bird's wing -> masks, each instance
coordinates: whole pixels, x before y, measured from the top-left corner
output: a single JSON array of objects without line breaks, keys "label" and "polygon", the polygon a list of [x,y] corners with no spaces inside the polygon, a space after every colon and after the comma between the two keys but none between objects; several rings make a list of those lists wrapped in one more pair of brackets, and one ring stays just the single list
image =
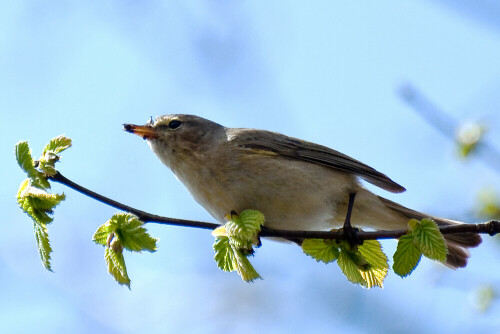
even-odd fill
[{"label": "bird's wing", "polygon": [[392,180],[387,175],[383,174],[363,163],[337,151],[323,146],[269,131],[250,129],[234,129],[226,128],[227,140],[241,147],[256,150],[260,150],[269,151],[284,157],[321,165],[342,171],[355,174],[368,182],[388,191],[396,193],[405,191],[406,189]]}]

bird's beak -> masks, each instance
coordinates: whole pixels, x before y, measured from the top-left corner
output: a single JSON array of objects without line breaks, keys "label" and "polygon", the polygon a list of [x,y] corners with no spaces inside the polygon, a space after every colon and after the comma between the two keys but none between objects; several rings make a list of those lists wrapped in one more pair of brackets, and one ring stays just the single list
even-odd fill
[{"label": "bird's beak", "polygon": [[156,131],[153,127],[146,125],[143,126],[130,124],[124,124],[124,130],[130,133],[132,133],[142,137],[144,139],[154,139],[159,137]]}]

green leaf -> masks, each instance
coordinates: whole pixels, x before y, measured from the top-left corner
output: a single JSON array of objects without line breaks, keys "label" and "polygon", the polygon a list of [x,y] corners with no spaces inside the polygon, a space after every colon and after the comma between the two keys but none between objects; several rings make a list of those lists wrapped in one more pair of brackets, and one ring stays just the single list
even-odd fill
[{"label": "green leaf", "polygon": [[252,265],[248,259],[247,255],[243,254],[241,251],[233,249],[234,253],[234,259],[236,270],[242,279],[246,282],[253,282],[256,278],[261,278]]},{"label": "green leaf", "polygon": [[362,245],[353,247],[346,241],[340,241],[340,253],[337,262],[342,271],[349,281],[367,288],[371,288],[377,286],[383,288],[383,282],[387,274],[388,270],[387,256],[383,252],[380,243],[375,240],[365,240]]},{"label": "green leaf", "polygon": [[437,225],[433,220],[429,219],[422,219],[413,232],[413,240],[415,244],[422,253],[425,256],[431,259],[436,260],[443,262],[446,262],[448,252],[445,240]]},{"label": "green leaf", "polygon": [[20,167],[27,173],[29,177],[36,174],[36,170],[34,166],[30,148],[27,141],[21,141],[16,144],[15,149],[16,159]]},{"label": "green leaf", "polygon": [[42,156],[39,161],[38,169],[39,168],[40,168],[45,176],[54,176],[57,172],[54,165],[57,160],[49,160],[45,159],[45,156]]},{"label": "green leaf", "polygon": [[361,285],[367,288],[371,288],[377,286],[381,288],[383,288],[383,282],[387,274],[388,270],[389,269],[374,268],[370,268],[366,270],[360,270],[360,273],[365,283]]},{"label": "green leaf", "polygon": [[[27,141],[20,141],[15,146],[15,153],[17,162],[29,178],[22,182],[17,193],[17,202],[21,209],[30,216],[34,223],[34,231],[35,237],[42,262],[47,270],[51,271],[50,260],[50,254],[52,250],[50,246],[46,224],[50,224],[53,220],[52,216],[53,210],[59,203],[65,199],[65,194],[52,194],[45,191],[50,188],[50,184],[47,180],[47,175],[51,175],[55,174],[54,164],[59,158],[57,154],[71,145],[71,139],[60,136],[51,140],[45,148],[41,158],[35,166],[28,143]],[[41,169],[43,173],[36,169]]]},{"label": "green leaf", "polygon": [[244,244],[249,243],[251,244],[256,242],[255,238],[260,231],[261,227],[264,223],[265,219],[263,214],[258,211],[254,210],[244,210],[238,215],[232,214],[229,222],[224,225],[227,235],[235,239],[235,237]]},{"label": "green leaf", "polygon": [[60,160],[58,154],[66,149],[71,146],[71,139],[68,138],[61,135],[55,138],[51,139],[49,143],[46,145],[40,158],[38,168],[42,170],[43,174],[50,176],[54,176],[57,172],[55,168],[55,163]]},{"label": "green leaf", "polygon": [[231,272],[237,270],[233,264],[233,259],[234,257],[233,250],[229,242],[229,238],[223,236],[221,237],[217,237],[214,242],[213,247],[215,253],[214,258],[217,264],[218,268],[222,270],[227,272]]},{"label": "green leaf", "polygon": [[122,285],[126,285],[130,288],[130,279],[128,276],[123,254],[122,253],[118,253],[114,251],[110,248],[105,248],[105,260],[108,266],[108,271],[118,283]]},{"label": "green leaf", "polygon": [[394,253],[393,260],[393,269],[396,274],[402,277],[408,276],[415,268],[418,264],[421,258],[422,253],[413,242],[413,237],[412,233],[403,236],[399,239],[396,252]]},{"label": "green leaf", "polygon": [[251,264],[247,257],[254,252],[252,245],[259,245],[258,234],[265,220],[263,215],[259,212],[255,210],[243,210],[240,215],[233,214],[229,217],[229,221],[223,226],[216,229],[212,233],[216,238],[213,246],[215,253],[214,259],[221,270],[228,271],[236,271],[244,281],[250,282],[260,277]]},{"label": "green leaf", "polygon": [[242,251],[231,244],[229,237],[222,236],[216,238],[213,246],[215,253],[214,259],[221,270],[229,272],[236,271],[245,282],[251,282],[260,277],[259,275],[251,264],[246,255]]},{"label": "green leaf", "polygon": [[52,271],[50,261],[50,254],[52,251],[49,240],[47,229],[45,224],[40,224],[34,223],[34,232],[37,244],[37,246],[41,259],[42,263],[48,271]]},{"label": "green leaf", "polygon": [[304,253],[313,258],[318,262],[320,261],[325,263],[329,263],[334,261],[338,258],[339,254],[339,247],[337,243],[333,240],[313,239],[305,239],[301,246]]},{"label": "green leaf", "polygon": [[32,186],[32,179],[27,179],[22,182],[18,191],[17,198],[18,204],[24,212],[28,214],[33,221],[34,225],[34,232],[38,250],[43,264],[47,270],[51,271],[50,258],[50,254],[52,250],[50,246],[46,224],[50,223],[54,219],[49,215],[53,213],[53,208],[66,198],[64,194],[48,194],[45,190]]},{"label": "green leaf", "polygon": [[375,240],[364,240],[362,245],[360,245],[358,249],[361,254],[370,265],[372,268],[381,269],[387,269],[389,268],[387,255],[382,251],[382,247],[379,241]]},{"label": "green leaf", "polygon": [[114,232],[115,226],[110,224],[109,221],[99,227],[94,234],[92,240],[96,243],[105,246],[108,244],[108,236],[112,233]]},{"label": "green leaf", "polygon": [[19,165],[32,181],[33,186],[44,189],[50,189],[50,184],[43,175],[42,173],[35,169],[33,159],[31,155],[31,151],[27,141],[21,141],[16,144],[15,149],[16,159]]},{"label": "green leaf", "polygon": [[17,196],[17,200],[19,205],[23,210],[26,213],[38,224],[49,224],[53,219],[50,215],[58,204],[65,199],[65,194],[51,194],[42,189],[32,186],[32,179],[26,179],[20,186]]},{"label": "green leaf", "polygon": [[121,284],[126,284],[130,289],[130,280],[127,273],[123,253],[124,248],[130,251],[139,252],[145,250],[152,252],[156,251],[157,247],[157,239],[150,236],[146,229],[142,227],[144,223],[138,219],[135,215],[128,213],[120,213],[114,215],[105,223],[98,228],[93,236],[93,241],[101,245],[105,246],[105,258],[108,265],[108,272]]},{"label": "green leaf", "polygon": [[361,274],[359,269],[358,263],[359,259],[355,258],[354,254],[342,247],[338,258],[337,263],[344,274],[349,281],[353,283],[362,285],[366,287],[367,283]]},{"label": "green leaf", "polygon": [[365,240],[362,245],[359,246],[359,251],[361,254],[369,264],[368,269],[359,271],[366,282],[366,287],[369,288],[376,286],[383,288],[383,281],[387,275],[389,266],[387,257],[383,251],[380,243],[376,240]]},{"label": "green leaf", "polygon": [[55,154],[57,154],[63,151],[68,148],[72,146],[72,140],[62,135],[59,136],[54,138],[50,140],[48,144],[44,147],[43,152],[44,154],[50,151],[54,153]]},{"label": "green leaf", "polygon": [[107,244],[108,235],[111,233],[115,233],[119,238],[124,248],[131,251],[139,252],[145,250],[152,252],[157,251],[157,239],[150,236],[146,229],[142,227],[144,223],[138,219],[135,215],[129,213],[112,215],[112,218],[98,228],[93,237],[93,241],[99,244],[103,245]]}]

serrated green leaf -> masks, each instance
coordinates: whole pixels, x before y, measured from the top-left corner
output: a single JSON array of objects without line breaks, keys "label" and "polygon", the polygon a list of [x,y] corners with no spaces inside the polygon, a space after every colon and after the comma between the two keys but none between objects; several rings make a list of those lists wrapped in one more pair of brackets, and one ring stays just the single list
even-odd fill
[{"label": "serrated green leaf", "polygon": [[258,244],[258,234],[264,221],[264,216],[259,212],[255,210],[243,210],[240,215],[233,214],[229,217],[229,221],[222,227],[217,228],[212,234],[216,237],[213,247],[215,252],[214,258],[219,268],[225,271],[236,271],[244,281],[249,282],[254,280],[260,277],[251,264],[247,256],[253,253],[253,244]]},{"label": "serrated green leaf", "polygon": [[49,142],[44,148],[43,152],[44,154],[50,151],[54,153],[55,154],[57,154],[63,151],[68,148],[72,146],[72,140],[62,135],[59,136],[54,138],[49,141]]},{"label": "serrated green leaf", "polygon": [[29,179],[25,179],[20,185],[19,190],[18,188],[17,197],[16,195],[18,202],[23,196],[23,195],[27,188],[31,186],[31,180]]},{"label": "serrated green leaf", "polygon": [[52,251],[49,240],[47,229],[45,224],[40,224],[34,223],[34,232],[37,244],[37,246],[41,259],[42,263],[48,271],[52,271],[50,261],[50,254]]},{"label": "serrated green leaf", "polygon": [[387,257],[383,251],[380,243],[376,240],[365,240],[362,245],[359,246],[359,251],[361,255],[365,258],[369,265],[366,270],[360,270],[360,273],[366,282],[366,287],[369,288],[376,286],[383,288],[383,281],[387,275],[389,266]]},{"label": "serrated green leaf", "polygon": [[339,254],[339,248],[337,244],[333,241],[326,241],[322,239],[305,239],[301,246],[304,253],[313,258],[318,262],[320,261],[325,263],[329,263],[334,261],[338,258]]},{"label": "serrated green leaf", "polygon": [[234,259],[237,272],[240,276],[245,282],[251,282],[258,278],[261,278],[252,265],[248,259],[248,257],[239,250],[234,250],[233,248],[234,252]]},{"label": "serrated green leaf", "polygon": [[121,284],[126,284],[130,289],[130,280],[127,273],[123,253],[123,249],[139,252],[145,250],[152,252],[157,249],[156,245],[157,239],[151,237],[148,233],[146,229],[141,226],[145,224],[134,215],[129,213],[120,213],[112,216],[111,219],[99,227],[93,235],[93,241],[101,245],[105,246],[105,258],[108,265],[108,272]]},{"label": "serrated green leaf", "polygon": [[218,268],[222,270],[227,272],[231,272],[236,269],[233,265],[233,259],[231,246],[229,242],[229,238],[223,236],[221,237],[217,237],[214,242],[213,247],[215,253],[214,258],[217,264]]},{"label": "serrated green leaf", "polygon": [[229,237],[221,236],[216,238],[213,246],[215,254],[214,258],[218,266],[221,270],[229,272],[236,271],[245,282],[250,282],[260,277],[248,259],[246,254],[244,254],[240,249],[231,244]]},{"label": "serrated green leaf", "polygon": [[379,241],[375,240],[364,240],[362,245],[358,247],[359,251],[369,264],[372,268],[381,269],[387,269],[389,268],[387,255],[382,251],[382,247]]},{"label": "serrated green leaf", "polygon": [[387,275],[388,269],[372,268],[370,268],[366,270],[360,270],[360,273],[366,283],[365,283],[364,287],[369,288],[371,288],[377,286],[381,288],[383,288],[383,282],[385,278]]},{"label": "serrated green leaf", "polygon": [[103,246],[106,246],[108,242],[108,236],[113,232],[116,227],[115,226],[110,224],[109,221],[99,227],[94,234],[92,239],[94,242]]},{"label": "serrated green leaf", "polygon": [[367,283],[361,274],[357,262],[358,259],[353,259],[353,254],[345,249],[346,248],[341,248],[339,256],[337,260],[337,263],[344,274],[349,281],[353,283],[362,285],[366,287]]},{"label": "serrated green leaf", "polygon": [[422,219],[413,232],[413,240],[418,249],[422,252],[423,255],[431,259],[440,261],[445,263],[447,256],[448,252],[445,240],[437,225],[433,220],[429,219]]},{"label": "serrated green leaf", "polygon": [[410,219],[408,222],[408,224],[409,230],[413,232],[419,225],[420,223],[420,221],[416,219]]},{"label": "serrated green leaf", "polygon": [[31,151],[27,142],[28,141],[21,141],[16,144],[15,149],[16,159],[19,165],[32,181],[32,185],[39,188],[46,189],[50,189],[50,184],[43,175],[42,173],[35,169],[32,156],[31,155]]},{"label": "serrated green leaf", "polygon": [[65,194],[51,194],[42,189],[32,186],[32,179],[27,179],[21,183],[17,196],[17,200],[19,205],[23,210],[26,213],[37,223],[42,224],[49,224],[53,219],[50,215],[58,204],[65,199]]},{"label": "serrated green leaf", "polygon": [[30,178],[33,175],[37,172],[34,166],[30,148],[27,141],[20,141],[15,145],[15,149],[16,159],[21,169],[27,173]]},{"label": "serrated green leaf", "polygon": [[123,255],[122,253],[117,253],[109,248],[105,248],[105,260],[108,266],[108,271],[119,284],[126,285],[130,288],[130,279],[128,275]]},{"label": "serrated green leaf", "polygon": [[415,268],[418,264],[421,258],[422,254],[413,241],[413,236],[411,233],[403,236],[399,239],[396,251],[393,257],[393,269],[396,274],[402,277],[408,276]]},{"label": "serrated green leaf", "polygon": [[141,227],[145,224],[134,215],[129,213],[120,213],[112,216],[105,224],[98,228],[93,237],[93,240],[97,243],[104,245],[107,243],[102,240],[107,239],[107,235],[113,232],[118,236],[124,248],[131,251],[139,252],[144,250],[152,252],[156,251],[157,247],[156,243],[158,239],[152,238],[144,227]]},{"label": "serrated green leaf", "polygon": [[26,196],[18,199],[18,204],[23,211],[28,214],[28,215],[35,223],[40,224],[48,224],[52,222],[53,218],[48,214],[52,211],[43,210],[39,210],[35,208],[33,202],[33,198],[29,196]]},{"label": "serrated green leaf", "polygon": [[225,224],[225,230],[229,236],[236,236],[242,240],[247,240],[253,242],[256,235],[260,230],[265,220],[264,215],[258,211],[254,210],[244,210],[238,215],[231,215],[231,218],[229,222]]}]

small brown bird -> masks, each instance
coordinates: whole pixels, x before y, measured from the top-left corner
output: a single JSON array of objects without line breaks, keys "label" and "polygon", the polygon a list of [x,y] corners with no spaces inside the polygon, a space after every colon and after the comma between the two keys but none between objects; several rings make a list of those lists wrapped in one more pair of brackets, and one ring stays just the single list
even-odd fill
[{"label": "small brown bird", "polygon": [[[124,125],[125,130],[143,137],[161,161],[172,170],[177,177],[188,189],[194,198],[220,223],[224,223],[224,216],[232,211],[240,212],[246,209],[257,209],[266,216],[266,227],[274,229],[303,230],[328,230],[342,226],[346,217],[350,194],[356,194],[351,219],[352,226],[376,229],[406,229],[409,219],[433,218],[438,225],[456,224],[460,222],[435,217],[412,210],[374,194],[363,187],[357,178],[360,178],[390,192],[398,193],[406,190],[384,174],[344,154],[323,146],[273,132],[253,129],[228,128],[196,115],[164,115],[142,126],[129,124]],[[467,248],[481,244],[481,236],[473,233],[445,235],[449,252],[446,263],[449,267],[456,268],[466,266],[469,255]]]}]

